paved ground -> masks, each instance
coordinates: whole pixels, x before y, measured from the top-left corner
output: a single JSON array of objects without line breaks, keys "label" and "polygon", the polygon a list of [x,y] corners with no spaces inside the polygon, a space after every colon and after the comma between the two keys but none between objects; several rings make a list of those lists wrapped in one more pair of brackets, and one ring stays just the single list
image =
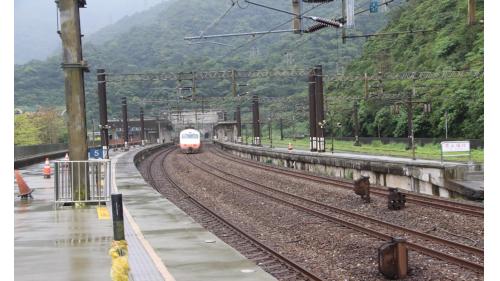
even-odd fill
[{"label": "paved ground", "polygon": [[[63,208],[55,209],[53,202],[53,179],[43,179],[42,170],[42,165],[33,165],[22,171],[24,179],[33,190],[33,199],[27,200],[20,200],[18,196],[14,198],[14,213],[15,235],[14,247],[15,257],[15,279],[28,281],[37,280],[91,280],[95,281],[102,280],[110,280],[109,275],[111,264],[111,260],[107,253],[113,237],[112,226],[109,220],[98,220],[95,207],[82,209]],[[15,194],[18,186],[14,184]]]},{"label": "paved ground", "polygon": [[[204,229],[174,205],[162,197],[144,182],[132,162],[133,156],[137,151],[133,150],[127,153],[111,153],[113,162],[120,161],[116,170],[116,186],[123,195],[125,210],[125,229],[126,239],[129,245],[130,280],[137,281],[174,280],[205,280],[209,281],[256,280],[276,280],[219,239]],[[42,174],[43,164],[28,166],[22,170],[23,177],[29,186],[34,190],[33,199],[23,200],[16,196],[18,191],[17,184],[14,184],[14,225],[15,279],[23,281],[44,280],[58,281],[77,280],[110,281],[111,259],[107,252],[113,239],[112,220],[98,220],[96,206],[77,209],[70,207],[54,208],[53,179],[44,179]]]},{"label": "paved ground", "polygon": [[211,233],[205,230],[202,226],[195,222],[181,210],[160,195],[144,182],[132,162],[134,152],[122,156],[117,162],[116,181],[119,191],[123,194],[125,203],[133,218],[141,229],[144,236],[161,259],[175,279],[179,281],[207,280],[220,281],[248,281],[253,280],[266,281],[275,279]]}]

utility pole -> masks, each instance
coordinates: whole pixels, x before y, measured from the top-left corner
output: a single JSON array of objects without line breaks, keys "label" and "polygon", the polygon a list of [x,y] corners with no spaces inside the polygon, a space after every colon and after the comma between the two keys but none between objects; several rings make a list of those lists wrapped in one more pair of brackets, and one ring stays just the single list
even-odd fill
[{"label": "utility pole", "polygon": [[259,99],[257,95],[253,95],[252,99],[252,103],[253,131],[253,144],[257,146],[261,146],[260,132],[260,128],[259,107]]},{"label": "utility pole", "polygon": [[235,115],[236,115],[235,117],[237,125],[237,142],[240,143],[242,142],[241,131],[241,109],[239,105],[238,105],[236,109]]},{"label": "utility pole", "polygon": [[101,136],[101,145],[103,149],[104,157],[109,160],[109,155],[108,151],[109,145],[109,131],[107,112],[106,81],[105,69],[97,69],[97,79],[98,83],[97,90],[99,106],[100,126],[99,124]]},{"label": "utility pole", "polygon": [[353,145],[356,146],[361,146],[360,142],[359,141],[359,124],[358,111],[359,105],[358,107],[358,102],[359,101],[355,100],[353,106],[353,117],[354,125],[355,141]]},{"label": "utility pole", "polygon": [[66,108],[68,117],[69,151],[69,156],[71,160],[88,160],[87,150],[88,148],[87,139],[86,125],[85,102],[84,77],[83,71],[88,71],[88,67],[82,57],[80,18],[79,8],[83,8],[86,4],[84,0],[60,0],[55,2],[59,8],[61,27],[60,36],[62,41],[63,53],[63,61],[62,66],[65,76],[65,90]]},{"label": "utility pole", "polygon": [[316,70],[312,69],[309,74],[309,80],[308,78],[309,84],[309,120],[310,142],[310,151],[317,151],[316,126],[317,122],[316,117],[316,106],[315,101],[316,103],[315,94],[316,83],[315,76],[315,71]]},{"label": "utility pole", "polygon": [[475,13],[476,9],[476,0],[468,0],[468,22],[467,20],[468,25],[474,25],[476,21]]},{"label": "utility pole", "polygon": [[445,114],[445,139],[449,138],[448,137],[448,111],[446,111]]},{"label": "utility pole", "polygon": [[[84,71],[88,72],[88,68],[82,56],[81,34],[79,9],[85,7],[87,1],[83,0],[60,0],[55,2],[59,10],[61,27],[59,34],[62,41],[63,57],[62,67],[64,72],[65,86],[65,96],[67,115],[68,116],[67,123],[69,139],[68,152],[71,160],[88,160],[88,150],[86,120],[84,77]],[[71,165],[73,195],[76,200],[85,200],[89,193],[86,184],[87,180],[88,170],[86,165]]]},{"label": "utility pole", "polygon": [[315,74],[315,105],[316,109],[315,113],[316,113],[315,123],[316,129],[317,151],[320,152],[325,152],[324,128],[325,121],[324,118],[324,105],[323,84],[322,67],[321,65],[317,65],[314,70]]},{"label": "utility pole", "polygon": [[330,116],[331,130],[331,152],[333,155],[334,151],[334,116],[333,111]]},{"label": "utility pole", "polygon": [[302,30],[302,26],[301,11],[302,1],[300,0],[292,0],[292,8],[293,12],[295,15],[293,19],[292,26],[293,29],[295,34],[301,34]]},{"label": "utility pole", "polygon": [[272,113],[270,113],[269,116],[269,136],[270,144],[270,148],[273,148],[272,137]]},{"label": "utility pole", "polygon": [[122,127],[122,137],[124,141],[124,149],[127,150],[128,148],[128,140],[129,142],[128,133],[128,123],[127,104],[126,97],[122,97],[122,120],[123,118]]},{"label": "utility pole", "polygon": [[[347,9],[346,0],[342,0],[342,18],[346,23],[347,17]],[[344,26],[342,28],[342,43],[345,44],[346,42],[346,30]]]},{"label": "utility pole", "polygon": [[283,138],[283,120],[284,119],[280,118],[280,140],[283,140],[284,136]]},{"label": "utility pole", "polygon": [[140,130],[141,145],[143,146],[145,145],[144,130],[144,114],[142,106],[140,109],[140,121],[141,131]]},{"label": "utility pole", "polygon": [[408,117],[409,141],[409,148],[412,149],[412,159],[415,160],[415,154],[414,139],[413,118],[413,103],[412,98],[415,94],[416,90],[415,85],[415,81],[413,84],[412,92],[408,93],[408,97],[407,108],[408,113],[407,119]]},{"label": "utility pole", "polygon": [[233,68],[233,70],[231,70],[231,88],[233,97],[236,97],[237,96],[236,79],[236,72]]},{"label": "utility pole", "polygon": [[94,119],[91,119],[92,133],[92,146],[95,146],[95,132],[94,123]]}]

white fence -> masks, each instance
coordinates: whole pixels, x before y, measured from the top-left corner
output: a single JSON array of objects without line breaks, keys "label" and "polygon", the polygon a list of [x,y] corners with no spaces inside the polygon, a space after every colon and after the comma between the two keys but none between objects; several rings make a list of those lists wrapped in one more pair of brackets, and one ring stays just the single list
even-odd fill
[{"label": "white fence", "polygon": [[109,201],[111,192],[111,161],[105,160],[71,161],[54,161],[55,166],[54,175],[54,191],[56,203],[66,203],[89,202],[97,203]]}]

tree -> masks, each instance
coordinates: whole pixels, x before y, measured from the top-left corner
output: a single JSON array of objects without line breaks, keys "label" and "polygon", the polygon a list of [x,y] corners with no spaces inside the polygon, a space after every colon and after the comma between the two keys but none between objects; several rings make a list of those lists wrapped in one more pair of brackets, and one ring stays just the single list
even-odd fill
[{"label": "tree", "polygon": [[15,125],[14,136],[14,145],[34,145],[40,143],[40,139],[38,134],[39,132],[37,127],[32,117],[33,113],[22,113],[24,114],[19,114],[15,116],[15,121],[14,127]]}]

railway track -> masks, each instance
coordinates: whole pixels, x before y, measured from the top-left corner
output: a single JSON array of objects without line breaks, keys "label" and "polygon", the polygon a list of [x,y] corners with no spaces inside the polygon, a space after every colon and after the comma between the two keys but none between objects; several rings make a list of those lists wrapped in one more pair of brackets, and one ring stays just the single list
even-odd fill
[{"label": "railway track", "polygon": [[[209,150],[214,154],[224,159],[269,171],[287,175],[320,183],[327,184],[331,184],[346,189],[353,189],[353,183],[351,182],[335,179],[323,176],[307,174],[301,171],[294,170],[294,171],[287,170],[286,168],[274,167],[265,164],[228,155],[220,152],[216,149]],[[484,208],[479,206],[437,198],[401,191],[405,193],[407,202],[425,206],[428,206],[454,212],[479,217],[484,217]],[[371,186],[369,193],[387,198],[388,190],[384,188],[375,186]]]},{"label": "railway track", "polygon": [[[258,241],[258,240],[223,218],[199,201],[186,191],[171,178],[164,166],[165,160],[168,154],[175,151],[175,147],[173,147],[153,155],[147,171],[148,182],[158,191],[163,194],[163,189],[167,183],[181,194],[184,203],[189,202],[189,213],[202,217],[202,223],[210,226],[212,232],[237,249],[245,256],[254,262],[266,271],[280,280],[296,280],[321,281],[322,279],[302,267],[290,259],[283,256],[269,247]],[[154,175],[152,171],[159,171],[154,167],[159,164],[161,174]]]},{"label": "railway track", "polygon": [[[394,236],[399,236],[406,237],[408,248],[429,256],[452,263],[476,272],[482,273],[484,269],[483,265],[479,263],[484,259],[484,251],[481,249],[458,243],[422,232],[415,230],[403,227],[343,209],[338,208],[292,194],[263,185],[249,179],[241,177],[220,169],[212,165],[193,156],[189,157],[185,156],[188,161],[197,168],[211,175],[233,184],[239,187],[262,196],[266,197],[310,214],[342,225],[376,238],[388,241]],[[258,191],[255,187],[263,188],[266,192]],[[388,233],[387,228],[391,228],[394,232]],[[194,157],[200,164],[193,162]]]}]

